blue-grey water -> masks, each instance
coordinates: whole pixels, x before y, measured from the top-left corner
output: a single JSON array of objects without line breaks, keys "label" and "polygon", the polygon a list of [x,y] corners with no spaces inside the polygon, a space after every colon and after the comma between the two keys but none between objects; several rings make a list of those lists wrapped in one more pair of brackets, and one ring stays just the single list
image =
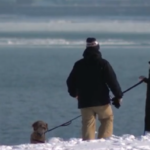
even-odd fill
[{"label": "blue-grey water", "polygon": [[[80,111],[77,108],[77,100],[70,97],[67,91],[66,80],[70,72],[75,61],[82,58],[82,54],[85,47],[85,40],[88,36],[92,36],[96,37],[100,44],[102,54],[105,59],[109,60],[116,72],[119,81],[123,91],[139,81],[138,77],[141,75],[147,76],[149,67],[148,62],[150,58],[150,5],[149,1],[126,1],[108,0],[107,1],[101,0],[97,1],[93,0],[93,4],[89,6],[87,1],[66,1],[63,3],[55,0],[51,1],[31,1],[16,1],[0,1],[0,91],[0,144],[11,145],[25,143],[29,143],[30,137],[32,130],[32,123],[37,120],[42,120],[48,123],[50,129],[80,115]],[[132,134],[138,136],[143,134],[144,125],[146,86],[144,83],[124,95],[121,108],[117,109],[113,107],[114,113],[114,135]],[[64,139],[68,139],[73,137],[77,138],[81,137],[81,118],[77,118],[70,126],[59,128],[46,134],[47,138],[56,137],[60,137]],[[97,128],[99,124],[97,121]]]}]

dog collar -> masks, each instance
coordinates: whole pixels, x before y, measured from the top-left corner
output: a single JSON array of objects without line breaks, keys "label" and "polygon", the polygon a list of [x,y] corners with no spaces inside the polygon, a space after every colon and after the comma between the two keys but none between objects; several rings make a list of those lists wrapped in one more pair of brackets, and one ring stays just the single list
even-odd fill
[{"label": "dog collar", "polygon": [[35,142],[42,143],[46,143],[45,142],[37,140],[32,141]]}]

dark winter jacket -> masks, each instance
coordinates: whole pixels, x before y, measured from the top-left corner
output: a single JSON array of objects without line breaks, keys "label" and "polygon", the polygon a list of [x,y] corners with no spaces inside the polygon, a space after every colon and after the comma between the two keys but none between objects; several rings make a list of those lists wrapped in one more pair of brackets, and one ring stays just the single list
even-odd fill
[{"label": "dark winter jacket", "polygon": [[142,80],[146,83],[148,83],[148,78],[145,78]]},{"label": "dark winter jacket", "polygon": [[67,80],[68,91],[71,96],[74,97],[78,96],[78,108],[84,108],[88,107],[105,105],[110,103],[109,90],[109,88],[117,99],[122,98],[123,95],[115,73],[113,69],[107,60],[103,59],[100,52],[96,49],[92,48],[88,48],[84,51],[83,55],[83,59],[81,59],[75,63],[73,68]]}]

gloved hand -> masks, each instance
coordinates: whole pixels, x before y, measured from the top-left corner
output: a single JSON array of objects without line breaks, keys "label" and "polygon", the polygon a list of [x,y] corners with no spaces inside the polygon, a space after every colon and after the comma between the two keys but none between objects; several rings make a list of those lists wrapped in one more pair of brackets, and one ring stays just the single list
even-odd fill
[{"label": "gloved hand", "polygon": [[139,79],[142,80],[146,79],[146,77],[144,76],[140,76]]},{"label": "gloved hand", "polygon": [[78,100],[78,96],[74,97]]},{"label": "gloved hand", "polygon": [[113,104],[116,108],[120,109],[119,108],[121,104],[122,99],[119,99],[115,97],[113,98],[112,99],[112,106]]},{"label": "gloved hand", "polygon": [[147,78],[144,76],[140,76],[139,79],[145,81],[143,82],[148,83],[148,78]]}]

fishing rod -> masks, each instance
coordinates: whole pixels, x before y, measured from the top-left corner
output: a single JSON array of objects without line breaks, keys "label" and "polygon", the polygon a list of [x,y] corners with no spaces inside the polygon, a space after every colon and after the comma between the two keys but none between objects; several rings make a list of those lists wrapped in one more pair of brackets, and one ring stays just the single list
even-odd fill
[{"label": "fishing rod", "polygon": [[[82,116],[80,115],[62,124],[50,129],[45,132],[46,133],[51,131],[57,128],[70,125],[71,124],[73,120],[75,120],[80,117]],[[141,80],[141,81],[135,84],[124,91],[123,90],[123,94],[129,91],[142,83],[144,80]]]}]

